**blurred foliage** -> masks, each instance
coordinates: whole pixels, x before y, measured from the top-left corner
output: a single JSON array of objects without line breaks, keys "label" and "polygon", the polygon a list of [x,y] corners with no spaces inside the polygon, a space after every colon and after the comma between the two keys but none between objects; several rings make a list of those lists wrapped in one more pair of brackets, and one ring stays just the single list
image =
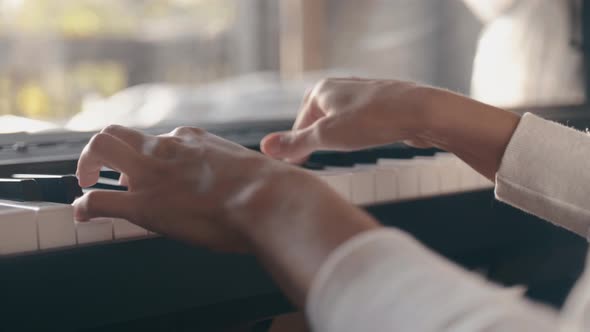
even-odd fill
[{"label": "blurred foliage", "polygon": [[113,61],[106,61],[99,63],[83,62],[79,64],[70,71],[68,76],[72,83],[79,87],[82,90],[90,91],[95,90],[100,94],[104,96],[109,96],[119,91],[127,86],[127,77],[125,67]]},{"label": "blurred foliage", "polygon": [[[159,58],[153,63],[148,61],[142,44],[151,43],[150,50],[163,46],[166,39],[176,40],[189,38],[192,42],[203,39],[212,40],[231,29],[237,16],[238,0],[0,0],[0,52],[6,55],[0,59],[0,114],[12,114],[41,119],[65,119],[80,111],[85,98],[91,96],[108,97],[132,84],[131,72],[142,77],[134,80],[142,82],[149,78],[164,81],[175,79],[196,82],[205,78],[185,76],[227,66],[220,57],[209,57],[204,60],[197,54],[174,53],[175,57]],[[157,77],[149,76],[154,67],[164,68]],[[216,72],[206,79],[215,79],[220,73]],[[45,52],[42,57],[38,57],[39,52]]]},{"label": "blurred foliage", "polygon": [[24,115],[33,118],[44,118],[50,115],[49,107],[50,105],[50,98],[44,89],[38,84],[34,82],[28,82],[22,85],[16,96],[18,108],[21,110]]},{"label": "blurred foliage", "polygon": [[11,33],[40,34],[55,33],[70,37],[107,36],[135,36],[142,33],[147,26],[162,20],[179,22],[196,34],[218,32],[228,28],[235,16],[236,0],[0,0],[0,16],[3,28],[0,33],[4,34]]}]

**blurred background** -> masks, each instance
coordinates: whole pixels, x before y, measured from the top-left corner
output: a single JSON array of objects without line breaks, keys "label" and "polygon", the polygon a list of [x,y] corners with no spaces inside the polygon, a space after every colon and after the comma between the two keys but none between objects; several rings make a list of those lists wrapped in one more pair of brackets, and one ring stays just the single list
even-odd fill
[{"label": "blurred background", "polygon": [[294,117],[304,90],[324,76],[363,76],[417,81],[450,89],[499,106],[510,107],[583,103],[585,98],[581,42],[580,1],[572,0],[0,0],[0,132],[57,130],[97,130],[110,123],[139,127],[217,122],[250,121]]}]

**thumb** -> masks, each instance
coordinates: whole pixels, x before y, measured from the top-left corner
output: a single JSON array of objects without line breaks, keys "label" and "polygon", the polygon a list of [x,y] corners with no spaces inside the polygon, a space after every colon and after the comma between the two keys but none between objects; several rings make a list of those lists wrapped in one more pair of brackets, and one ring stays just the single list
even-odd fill
[{"label": "thumb", "polygon": [[261,148],[262,152],[274,158],[285,159],[294,162],[302,161],[310,154],[321,147],[320,137],[319,132],[320,128],[319,123],[318,123],[303,129],[273,133],[264,137],[261,143]]},{"label": "thumb", "polygon": [[133,193],[128,192],[101,190],[91,190],[73,202],[75,219],[79,221],[85,221],[99,217],[104,217],[121,218],[131,220],[136,214],[137,205],[135,197]]}]

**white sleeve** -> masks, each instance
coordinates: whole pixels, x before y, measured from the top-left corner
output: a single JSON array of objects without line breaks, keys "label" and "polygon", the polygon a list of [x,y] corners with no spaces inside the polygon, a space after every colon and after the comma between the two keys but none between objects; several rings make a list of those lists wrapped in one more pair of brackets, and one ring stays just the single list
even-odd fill
[{"label": "white sleeve", "polygon": [[[558,331],[560,323],[554,311],[524,299],[518,292],[493,285],[445,260],[422,246],[410,236],[398,230],[381,228],[358,235],[340,246],[328,257],[315,278],[308,296],[306,310],[313,331],[330,332],[366,331],[371,332],[396,331]],[[547,219],[582,235],[587,236],[590,219],[590,137],[586,134],[537,117],[527,113],[521,120],[506,150],[497,176],[496,193],[498,199]],[[576,325],[584,314],[583,299],[570,302],[567,318],[576,318],[569,322]],[[583,283],[578,286],[587,289]]]},{"label": "white sleeve", "polygon": [[590,224],[590,135],[538,117],[527,113],[522,118],[506,150],[496,177],[496,197],[500,200],[566,228],[587,238]]},{"label": "white sleeve", "polygon": [[431,252],[405,233],[392,229],[382,228],[360,234],[341,245],[328,257],[315,278],[308,296],[306,310],[313,331],[326,332],[449,331],[457,332],[466,331],[475,332],[508,331],[556,331],[558,324],[555,313],[551,310],[523,299],[519,290],[501,288],[488,283],[476,275],[467,272]]}]

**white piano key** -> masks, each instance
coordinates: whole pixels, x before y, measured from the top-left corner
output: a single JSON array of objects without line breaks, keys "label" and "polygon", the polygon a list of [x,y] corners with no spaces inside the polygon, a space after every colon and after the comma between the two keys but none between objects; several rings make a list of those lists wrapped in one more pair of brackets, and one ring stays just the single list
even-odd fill
[{"label": "white piano key", "polygon": [[115,218],[113,221],[113,233],[115,239],[122,239],[139,237],[143,237],[149,235],[147,230],[124,219]]},{"label": "white piano key", "polygon": [[454,155],[450,153],[437,153],[435,156],[439,169],[440,179],[441,193],[450,193],[457,192],[461,190],[461,175],[459,165],[460,159]]},{"label": "white piano key", "polygon": [[351,168],[347,167],[328,167],[327,170],[332,171],[348,173],[350,177],[351,188],[350,201],[355,204],[361,205],[373,203],[375,200],[375,172],[374,168],[354,167]]},{"label": "white piano key", "polygon": [[434,156],[421,156],[413,159],[415,166],[418,170],[419,174],[419,191],[421,196],[430,196],[437,195],[441,193],[441,189],[440,178],[441,177],[439,164]]},{"label": "white piano key", "polygon": [[436,195],[441,193],[440,186],[440,177],[438,172],[424,172],[420,174],[419,183],[420,187],[419,188],[421,196]]},{"label": "white piano key", "polygon": [[479,188],[484,189],[489,188],[493,188],[495,185],[496,184],[484,176],[480,174],[478,184],[479,184]]},{"label": "white piano key", "polygon": [[347,172],[343,172],[326,170],[322,170],[318,171],[313,171],[313,173],[324,181],[335,191],[342,196],[345,200],[351,201],[352,184],[351,183],[351,173]]},{"label": "white piano key", "polygon": [[64,204],[48,202],[25,202],[1,201],[0,205],[7,206],[28,210],[33,212],[37,226],[37,231],[39,250],[71,246],[76,245],[76,236],[73,215],[73,207],[68,204]]},{"label": "white piano key", "polygon": [[392,201],[398,198],[398,193],[397,174],[394,169],[380,168],[375,169],[375,202],[383,202]]},{"label": "white piano key", "polygon": [[393,171],[395,175],[394,183],[397,188],[397,199],[405,199],[420,197],[420,188],[419,179],[420,169],[416,167],[416,161],[409,159],[405,160],[399,159],[379,159],[377,164],[379,168],[391,171]]},{"label": "white piano key", "polygon": [[76,227],[77,239],[78,244],[87,244],[91,243],[109,241],[113,240],[113,222],[111,218],[96,218],[89,221],[82,222],[76,221],[75,223]]},{"label": "white piano key", "polygon": [[463,161],[459,161],[458,166],[460,172],[461,184],[461,189],[466,190],[472,190],[477,189],[480,181],[479,176],[480,178],[480,174]]},{"label": "white piano key", "polygon": [[38,245],[37,228],[34,211],[7,206],[0,206],[0,255],[4,255],[11,254],[34,251],[38,249]]},{"label": "white piano key", "polygon": [[418,173],[416,169],[402,169],[397,171],[397,178],[398,198],[403,199],[416,198],[420,196],[419,191],[420,193],[419,186]]},{"label": "white piano key", "polygon": [[376,175],[374,171],[366,171],[358,170],[353,172],[352,185],[352,203],[362,205],[369,204],[375,202],[375,183]]}]

